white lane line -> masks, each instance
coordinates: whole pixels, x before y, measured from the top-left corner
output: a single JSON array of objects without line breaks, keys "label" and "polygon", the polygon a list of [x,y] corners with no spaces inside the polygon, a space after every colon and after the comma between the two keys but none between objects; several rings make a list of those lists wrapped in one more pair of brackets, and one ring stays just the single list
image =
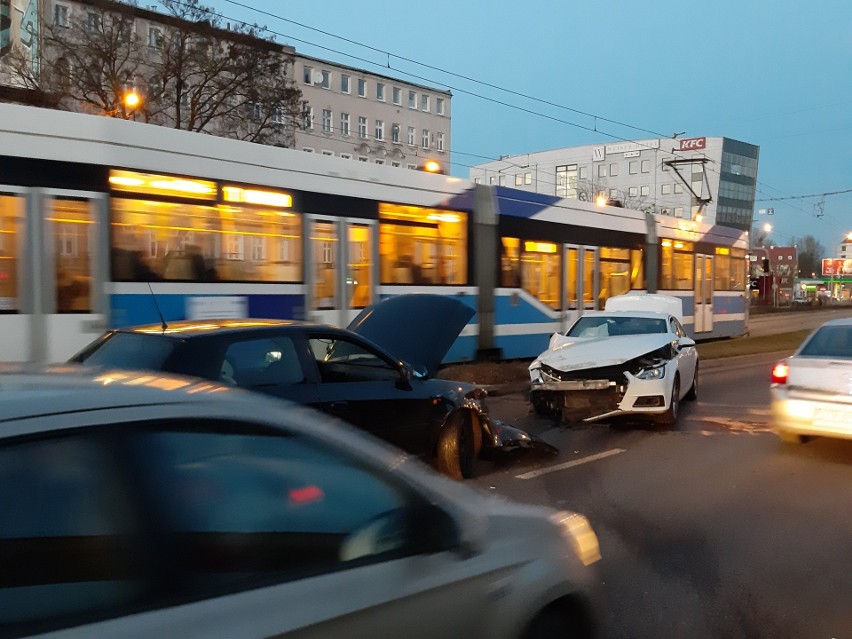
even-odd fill
[{"label": "white lane line", "polygon": [[516,478],[525,480],[535,478],[547,474],[563,470],[583,464],[595,461],[626,452],[626,449],[621,449],[617,448],[606,451],[579,459],[532,471],[515,476]]}]

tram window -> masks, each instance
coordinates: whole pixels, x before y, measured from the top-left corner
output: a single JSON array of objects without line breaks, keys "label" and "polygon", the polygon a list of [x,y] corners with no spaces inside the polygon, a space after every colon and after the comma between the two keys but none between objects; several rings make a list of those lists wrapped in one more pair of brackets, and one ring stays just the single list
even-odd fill
[{"label": "tram window", "polygon": [[631,262],[630,249],[620,248],[600,247],[600,287],[598,293],[598,307],[603,309],[607,298],[626,293],[631,290]]},{"label": "tram window", "polygon": [[92,308],[91,263],[94,241],[95,217],[91,201],[60,198],[50,199],[50,205],[48,221],[52,226],[52,231],[55,242],[56,311],[60,313],[91,312]]},{"label": "tram window", "polygon": [[740,249],[716,248],[714,264],[714,286],[715,290],[737,290],[741,291],[745,290],[745,284],[747,271],[746,264],[746,250]]},{"label": "tram window", "polygon": [[660,278],[660,288],[666,290],[692,290],[694,278],[693,265],[694,259],[692,242],[664,239],[661,243]]},{"label": "tram window", "polygon": [[18,251],[19,242],[18,233],[19,228],[23,231],[24,201],[22,197],[10,195],[0,195],[0,312],[13,312],[19,310],[17,273]]},{"label": "tram window", "polygon": [[112,198],[112,279],[119,281],[171,280],[176,281],[280,282],[302,282],[301,217],[289,211],[231,204],[217,206],[120,198]]},{"label": "tram window", "polygon": [[544,304],[554,309],[560,309],[561,259],[559,245],[550,242],[524,241],[521,256],[521,279],[523,288]]},{"label": "tram window", "polygon": [[465,284],[467,280],[467,216],[464,212],[380,203],[380,282],[386,284]]},{"label": "tram window", "polygon": [[521,271],[520,248],[520,242],[518,238],[513,238],[505,237],[501,239],[501,263],[500,286],[512,288],[517,288],[521,286]]}]

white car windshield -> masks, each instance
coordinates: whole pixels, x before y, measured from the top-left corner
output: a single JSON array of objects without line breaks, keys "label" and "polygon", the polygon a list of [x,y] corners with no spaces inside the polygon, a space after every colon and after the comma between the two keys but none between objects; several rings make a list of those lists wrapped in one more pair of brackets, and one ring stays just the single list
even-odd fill
[{"label": "white car windshield", "polygon": [[601,337],[661,333],[667,333],[666,321],[661,318],[632,317],[628,316],[621,317],[603,316],[583,316],[571,328],[566,335],[572,337]]}]

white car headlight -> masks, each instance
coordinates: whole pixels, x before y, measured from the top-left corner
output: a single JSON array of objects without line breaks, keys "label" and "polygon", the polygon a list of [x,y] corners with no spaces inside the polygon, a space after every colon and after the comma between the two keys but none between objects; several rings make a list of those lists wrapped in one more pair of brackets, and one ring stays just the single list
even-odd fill
[{"label": "white car headlight", "polygon": [[661,364],[641,371],[635,376],[639,379],[647,380],[654,379],[661,379],[665,377],[666,369],[666,363]]},{"label": "white car headlight", "polygon": [[600,549],[597,537],[586,517],[580,514],[566,511],[560,511],[550,516],[550,520],[559,528],[564,539],[568,542],[578,559],[585,565],[591,565],[601,559]]}]

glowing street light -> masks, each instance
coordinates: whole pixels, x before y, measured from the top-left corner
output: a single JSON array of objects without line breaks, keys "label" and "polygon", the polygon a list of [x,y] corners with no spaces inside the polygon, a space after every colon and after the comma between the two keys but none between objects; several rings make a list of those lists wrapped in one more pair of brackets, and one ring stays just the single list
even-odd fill
[{"label": "glowing street light", "polygon": [[141,99],[139,95],[134,89],[125,93],[123,100],[124,104],[127,108],[132,110],[137,108],[141,103]]}]

